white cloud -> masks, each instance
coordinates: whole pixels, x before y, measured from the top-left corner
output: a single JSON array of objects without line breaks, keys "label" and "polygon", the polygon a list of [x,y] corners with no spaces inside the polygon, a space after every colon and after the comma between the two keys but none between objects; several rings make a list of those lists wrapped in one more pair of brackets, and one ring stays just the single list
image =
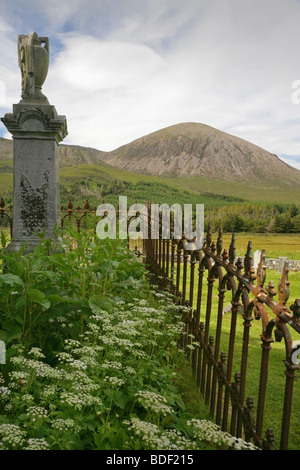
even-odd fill
[{"label": "white cloud", "polygon": [[149,80],[164,67],[164,61],[154,51],[147,46],[136,44],[103,41],[89,36],[78,36],[68,35],[63,41],[64,48],[54,63],[52,71],[52,86],[54,86],[56,81],[63,80],[65,84],[72,87],[76,91],[92,93],[102,90],[109,90],[119,88],[125,89],[139,87],[145,80]]},{"label": "white cloud", "polygon": [[293,0],[253,0],[249,2],[238,0],[190,0],[184,3],[180,0],[102,0],[72,0],[44,2],[28,0],[25,13],[23,3],[17,0],[5,11],[3,5],[8,5],[8,0],[3,0],[0,28],[0,46],[3,59],[0,65],[0,77],[7,85],[7,107],[20,99],[20,75],[17,64],[16,35],[34,29],[50,36],[51,66],[43,90],[60,114],[66,114],[69,128],[68,142],[110,150],[157,129],[180,122],[192,121],[205,123],[250,141],[276,154],[294,156],[300,155],[300,105],[292,104],[292,83],[300,77],[300,30],[298,24],[300,5]]}]

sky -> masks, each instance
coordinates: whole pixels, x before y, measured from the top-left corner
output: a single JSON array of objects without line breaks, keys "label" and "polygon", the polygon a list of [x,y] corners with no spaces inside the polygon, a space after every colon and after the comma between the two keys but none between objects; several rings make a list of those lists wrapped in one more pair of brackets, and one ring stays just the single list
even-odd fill
[{"label": "sky", "polygon": [[[48,36],[50,43],[50,65],[43,92],[59,113],[67,117],[68,135],[63,143],[92,147],[105,151],[109,151],[159,129],[183,122],[200,122],[249,141],[275,154],[294,167],[300,169],[300,0],[46,0],[0,0],[0,115],[11,112],[13,104],[21,100],[21,77],[17,54],[17,35],[35,31],[40,36]],[[1,122],[0,137],[12,137]]]}]

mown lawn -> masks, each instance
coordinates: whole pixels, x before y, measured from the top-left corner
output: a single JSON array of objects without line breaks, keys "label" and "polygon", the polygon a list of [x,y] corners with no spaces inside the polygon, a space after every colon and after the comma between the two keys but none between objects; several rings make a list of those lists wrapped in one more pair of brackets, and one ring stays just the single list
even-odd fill
[{"label": "mown lawn", "polygon": [[[266,254],[267,258],[277,258],[280,256],[287,257],[292,260],[300,260],[300,235],[296,234],[284,233],[280,234],[272,233],[245,233],[241,232],[236,234],[236,252],[237,256],[244,256],[246,252],[248,242],[252,240],[253,253],[258,250],[266,249]],[[224,247],[229,247],[232,235],[226,232],[223,236],[223,243]],[[213,239],[216,240],[218,235],[214,233]]]}]

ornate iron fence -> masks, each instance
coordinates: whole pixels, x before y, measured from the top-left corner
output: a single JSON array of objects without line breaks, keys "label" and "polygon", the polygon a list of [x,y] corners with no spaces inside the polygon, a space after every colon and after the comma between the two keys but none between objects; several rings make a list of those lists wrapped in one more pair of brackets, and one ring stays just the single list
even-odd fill
[{"label": "ornate iron fence", "polygon": [[12,237],[13,219],[13,209],[12,205],[6,207],[6,205],[3,199],[4,198],[0,198],[0,221],[2,222],[6,222],[8,225],[10,229],[10,234]]},{"label": "ornate iron fence", "polygon": [[[61,206],[60,211],[60,226],[63,231],[67,224],[75,225],[78,234],[85,227],[87,215],[96,216],[97,206],[92,207],[86,199],[83,206],[74,206],[70,199],[66,206]],[[11,205],[7,206],[3,199],[0,197],[0,226],[2,220],[5,225],[9,226],[10,236],[12,239],[13,233],[13,206]],[[140,257],[142,254],[142,245],[141,240],[137,240],[134,244],[128,237],[127,244],[128,248],[132,248]],[[127,219],[127,229],[131,221],[131,220],[139,216],[139,212],[134,216],[132,216]],[[119,220],[119,211],[117,208],[116,213],[117,220]],[[103,199],[102,204],[105,203]]]},{"label": "ornate iron fence", "polygon": [[[288,443],[292,405],[293,387],[299,365],[296,359],[299,346],[294,348],[290,328],[300,334],[300,300],[296,299],[288,310],[287,304],[289,295],[288,264],[285,265],[278,287],[278,301],[275,301],[276,291],[272,280],[265,286],[266,279],[265,250],[262,251],[261,260],[255,273],[252,260],[252,245],[250,241],[244,259],[236,258],[235,235],[233,234],[229,250],[223,249],[222,230],[220,229],[217,241],[213,242],[210,227],[203,248],[193,251],[186,249],[187,240],[163,239],[160,233],[158,240],[144,240],[144,248],[146,252],[146,261],[151,272],[155,273],[155,281],[159,286],[173,294],[176,302],[182,306],[185,332],[181,339],[181,345],[190,355],[194,377],[215,421],[222,429],[238,437],[242,437],[263,449],[274,449],[274,433],[272,428],[268,426],[264,438],[263,433],[271,347],[272,342],[284,339],[285,349],[285,388],[282,392],[283,396],[283,404],[281,426],[280,449],[288,449]],[[261,355],[260,370],[256,387],[258,391],[256,416],[254,408],[254,400],[252,395],[246,396],[246,392],[249,352],[251,347],[250,329],[254,319],[261,321]],[[229,318],[224,307],[225,296],[228,291],[231,297],[229,338],[227,340],[228,353],[221,347],[224,333],[224,322],[228,323]],[[242,321],[242,339],[237,336],[237,320]],[[237,359],[234,353],[239,340],[242,345]],[[205,295],[204,276],[207,271],[207,290]],[[214,284],[217,284],[217,296],[214,295]],[[205,296],[206,306],[201,304]]]}]

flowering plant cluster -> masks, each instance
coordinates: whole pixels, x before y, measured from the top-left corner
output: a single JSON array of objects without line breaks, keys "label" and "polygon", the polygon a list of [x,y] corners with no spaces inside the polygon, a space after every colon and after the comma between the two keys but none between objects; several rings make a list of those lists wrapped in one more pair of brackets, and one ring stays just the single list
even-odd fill
[{"label": "flowering plant cluster", "polygon": [[[6,365],[0,365],[0,450],[35,450],[154,449],[201,449],[212,445],[230,448],[243,448],[244,443],[232,441],[187,412],[176,383],[177,370],[185,364],[184,355],[178,347],[178,339],[183,330],[182,313],[167,295],[155,296],[145,280],[145,268],[119,241],[88,241],[88,234],[78,236],[78,249],[54,250],[47,240],[32,254],[21,258],[14,254],[6,254],[10,261],[10,273],[0,274],[0,283],[6,296],[0,315],[2,333],[8,342]],[[19,304],[23,305],[23,318],[19,317]],[[9,323],[3,318],[11,318]]]}]

